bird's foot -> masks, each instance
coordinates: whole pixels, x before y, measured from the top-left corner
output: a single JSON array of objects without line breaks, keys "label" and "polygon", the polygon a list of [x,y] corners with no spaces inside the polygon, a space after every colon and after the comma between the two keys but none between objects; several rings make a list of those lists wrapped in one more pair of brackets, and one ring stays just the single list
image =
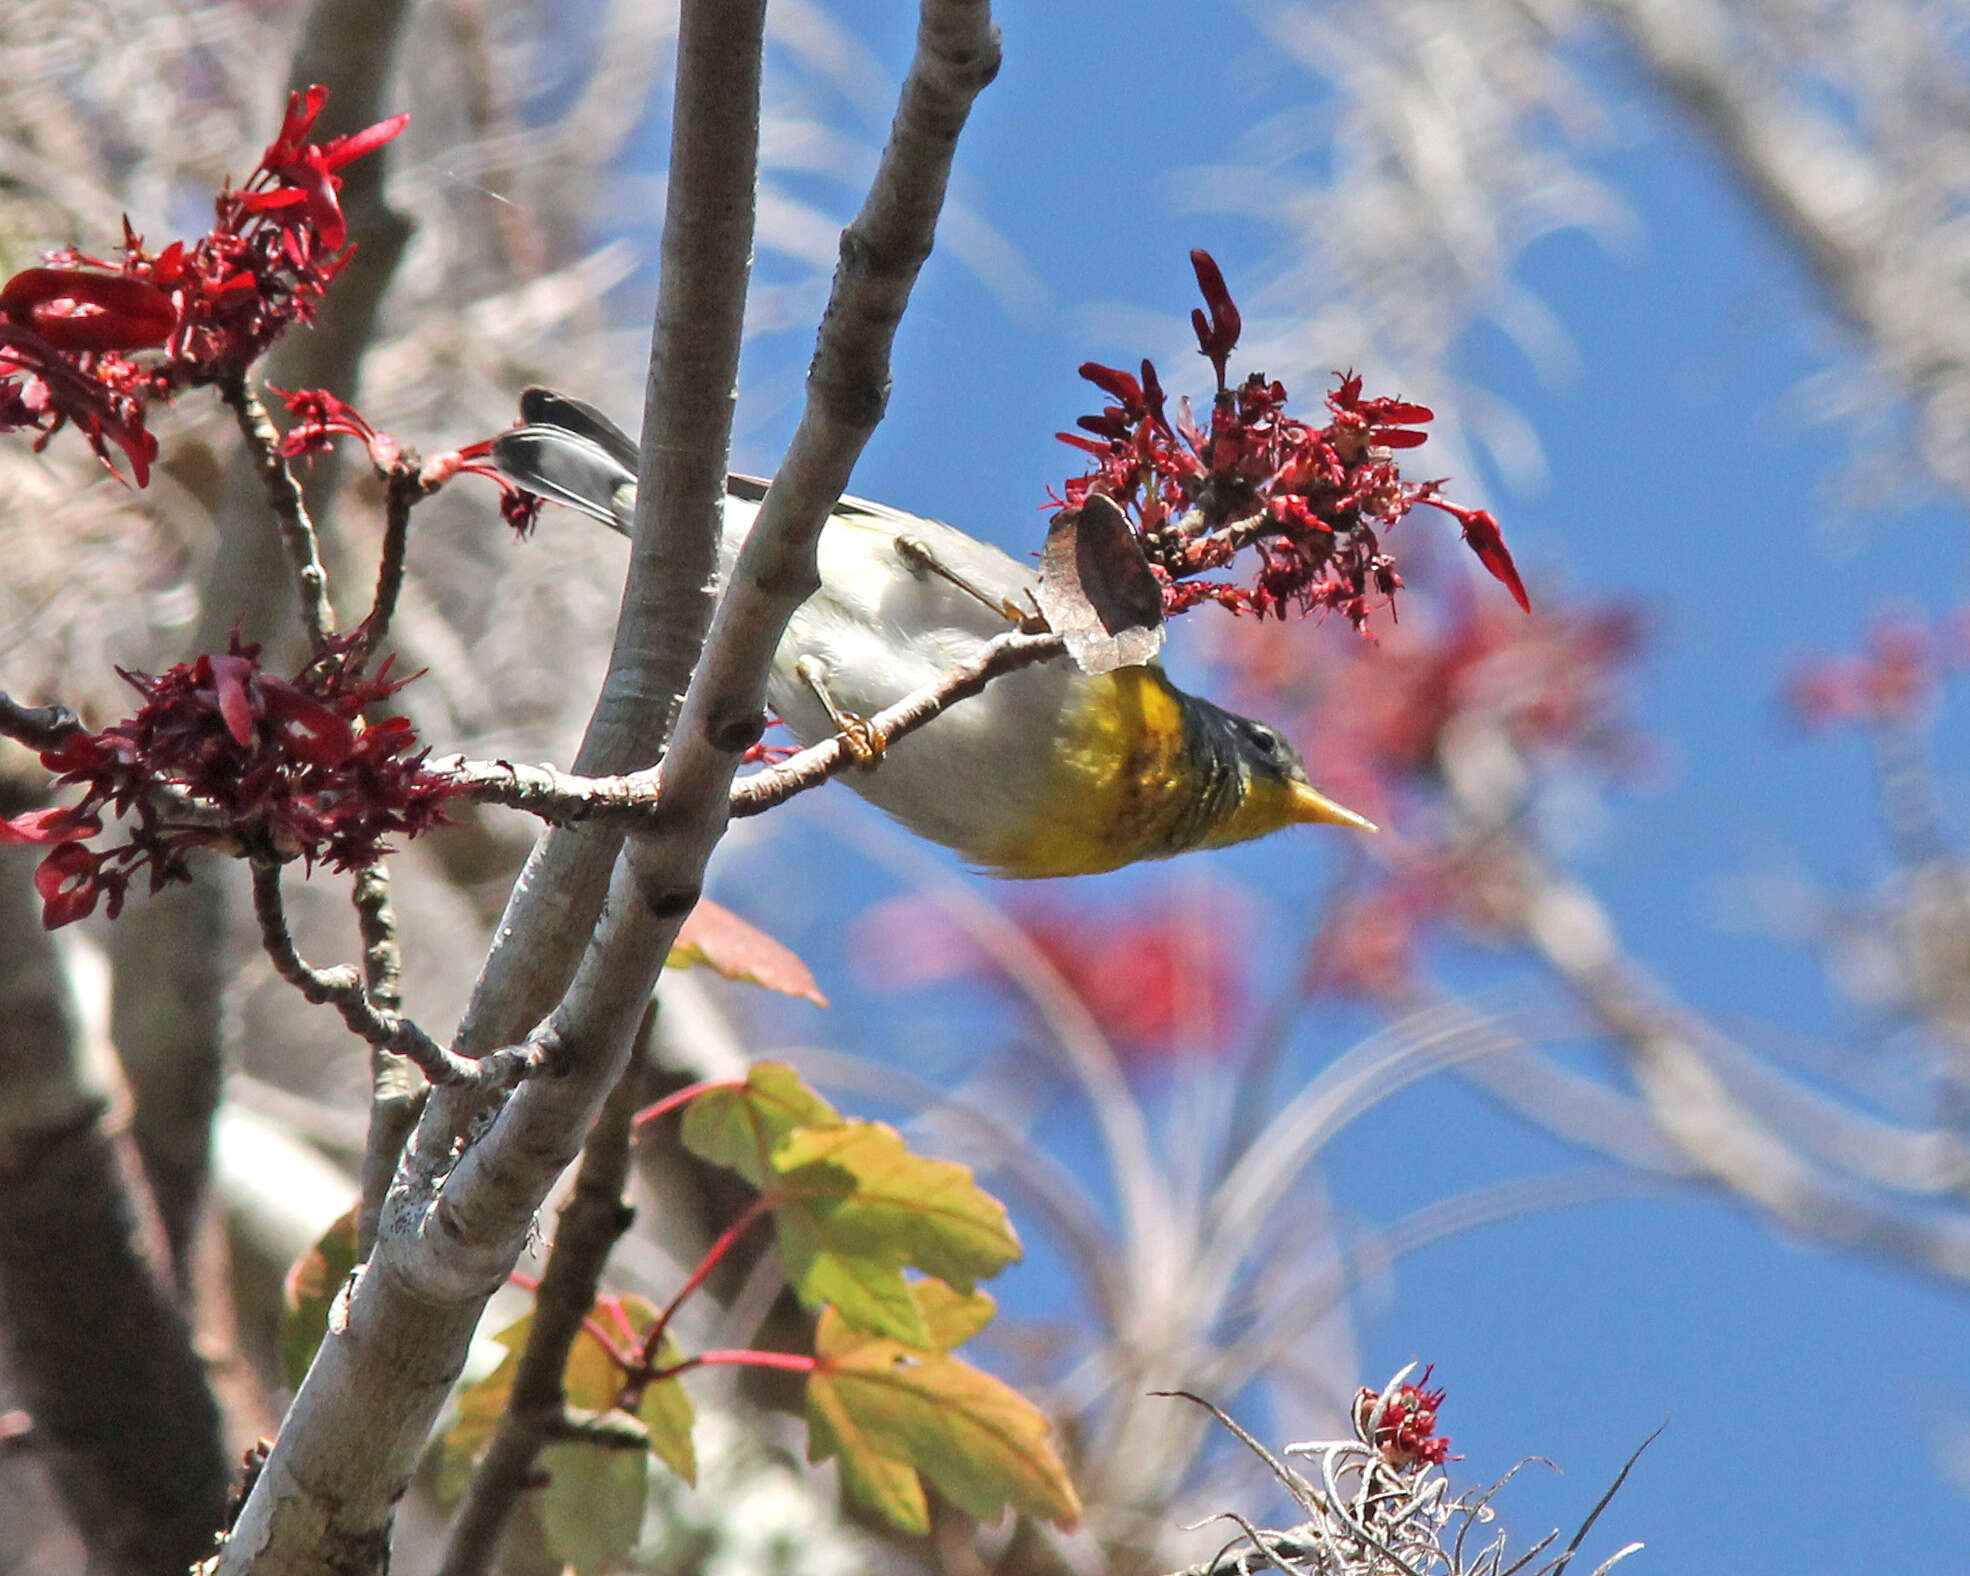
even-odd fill
[{"label": "bird's foot", "polygon": [[879,763],[888,742],[885,733],[871,721],[840,706],[830,690],[828,665],[822,658],[808,654],[797,659],[794,670],[823,706],[857,765],[866,770]]}]

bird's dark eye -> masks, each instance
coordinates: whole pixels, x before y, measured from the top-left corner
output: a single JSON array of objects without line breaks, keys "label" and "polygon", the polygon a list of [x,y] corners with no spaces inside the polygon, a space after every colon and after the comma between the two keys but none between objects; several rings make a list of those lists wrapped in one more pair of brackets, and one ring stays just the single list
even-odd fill
[{"label": "bird's dark eye", "polygon": [[1248,736],[1260,753],[1270,758],[1276,758],[1282,753],[1283,741],[1279,735],[1268,727],[1256,724],[1248,724],[1247,730]]}]

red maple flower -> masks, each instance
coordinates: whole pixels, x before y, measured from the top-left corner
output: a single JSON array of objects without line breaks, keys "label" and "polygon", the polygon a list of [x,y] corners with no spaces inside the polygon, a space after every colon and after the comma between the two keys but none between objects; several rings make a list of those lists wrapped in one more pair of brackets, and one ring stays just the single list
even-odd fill
[{"label": "red maple flower", "polygon": [[138,485],[145,485],[157,445],[144,424],[147,405],[242,372],[294,324],[312,321],[317,301],[352,254],[339,201],[340,169],[394,138],[409,118],[403,114],[319,146],[307,140],[327,99],[326,90],[318,86],[292,95],[280,132],[244,185],[218,194],[215,227],[192,244],[177,240],[154,254],[125,221],[121,260],[109,261],[69,248],[0,285],[0,430],[35,429],[42,445],[68,421],[75,424],[112,470],[111,445],[123,454]]},{"label": "red maple flower", "polygon": [[[233,639],[224,655],[205,655],[154,676],[118,670],[144,699],[135,715],[96,734],[78,728],[40,756],[59,786],[83,786],[83,799],[66,809],[39,810],[0,823],[0,841],[54,844],[35,877],[49,929],[91,913],[100,899],[115,918],[134,874],[148,866],[151,891],[189,878],[188,854],[194,848],[217,847],[262,858],[322,860],[339,870],[356,870],[387,854],[386,836],[414,836],[443,820],[442,805],[456,787],[427,768],[413,728],[402,716],[365,721],[364,712],[409,682],[389,678],[389,660],[372,676],[358,666],[366,631],[331,638],[325,650],[290,680],[260,667],[260,647]],[[107,810],[124,819],[126,842],[105,848],[90,847]]]},{"label": "red maple flower", "polygon": [[[1096,459],[1095,469],[1065,483],[1063,505],[1076,507],[1095,491],[1111,497],[1133,526],[1172,615],[1206,600],[1253,615],[1338,611],[1360,629],[1374,607],[1389,604],[1403,583],[1380,537],[1420,503],[1452,513],[1483,564],[1529,612],[1525,591],[1492,515],[1438,498],[1439,481],[1404,481],[1393,454],[1425,443],[1429,408],[1393,398],[1364,398],[1361,377],[1346,373],[1326,398],[1329,420],[1318,427],[1288,415],[1285,386],[1255,372],[1233,387],[1226,370],[1243,323],[1214,260],[1202,250],[1190,255],[1207,308],[1191,314],[1201,353],[1211,362],[1218,382],[1206,425],[1198,423],[1187,398],[1178,400],[1173,418],[1154,366],[1145,359],[1138,375],[1090,362],[1079,371],[1113,402],[1077,422],[1082,432],[1057,435]],[[1197,578],[1228,565],[1248,547],[1258,555],[1249,584]]]},{"label": "red maple flower", "polygon": [[[1233,894],[1213,892],[1200,904],[1174,907],[1151,917],[1131,918],[1108,908],[1035,900],[1019,903],[1011,915],[1019,930],[1080,1000],[1125,1064],[1136,1070],[1172,1062],[1185,1055],[1228,1053],[1250,1002],[1249,949],[1243,938],[1245,916]],[[983,977],[993,988],[1017,995],[1019,984],[996,967],[987,952],[930,899],[912,895],[878,904],[857,919],[856,956],[871,963],[866,983],[881,991],[909,989],[965,977]]]},{"label": "red maple flower", "polygon": [[1450,1438],[1434,1435],[1438,1412],[1447,1394],[1445,1388],[1426,1389],[1433,1367],[1425,1367],[1419,1384],[1401,1384],[1376,1422],[1373,1415],[1381,1400],[1381,1392],[1365,1387],[1358,1391],[1354,1407],[1356,1435],[1379,1451],[1387,1465],[1399,1471],[1410,1471],[1423,1464],[1440,1465],[1449,1459]]},{"label": "red maple flower", "polygon": [[281,455],[290,458],[328,454],[338,436],[354,436],[364,443],[373,466],[380,471],[388,471],[402,455],[401,447],[393,437],[378,430],[352,406],[325,390],[272,391],[282,399],[294,423],[282,437],[279,447]]},{"label": "red maple flower", "polygon": [[295,422],[281,438],[280,453],[289,458],[327,453],[339,436],[355,437],[364,444],[373,468],[387,476],[400,467],[414,470],[415,483],[425,495],[435,491],[458,474],[472,474],[492,480],[499,487],[501,516],[522,538],[532,533],[544,499],[516,485],[490,462],[494,439],[484,439],[421,461],[392,436],[377,429],[353,407],[325,390],[277,391]]}]

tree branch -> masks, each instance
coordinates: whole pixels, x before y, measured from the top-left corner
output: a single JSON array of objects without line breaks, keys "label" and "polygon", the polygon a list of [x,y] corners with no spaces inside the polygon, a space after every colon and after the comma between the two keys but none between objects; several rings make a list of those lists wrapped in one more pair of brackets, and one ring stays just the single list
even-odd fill
[{"label": "tree branch", "polygon": [[[393,1510],[465,1355],[485,1300],[505,1279],[525,1243],[538,1203],[576,1151],[619,1072],[666,947],[631,933],[604,970],[567,985],[584,948],[606,945],[619,927],[592,934],[620,843],[610,829],[551,832],[536,848],[514,890],[458,1032],[458,1052],[470,1056],[519,1039],[568,991],[553,1027],[572,1029],[565,1077],[541,1080],[495,1114],[483,1097],[442,1090],[426,1106],[378,1225],[377,1248],[346,1298],[347,1321],[325,1341],[221,1561],[225,1576],[366,1571],[385,1563]],[[642,510],[611,669],[575,763],[580,773],[623,772],[654,760],[711,612],[710,568],[689,584],[690,567],[715,563],[752,237],[765,0],[686,0],[681,10],[662,272],[646,420]]]},{"label": "tree branch", "polygon": [[556,1426],[565,1416],[564,1374],[573,1344],[595,1302],[606,1261],[634,1215],[623,1199],[629,1173],[633,1119],[641,1097],[642,1056],[631,1057],[587,1139],[573,1192],[560,1213],[553,1246],[535,1295],[534,1318],[517,1365],[510,1397],[454,1519],[438,1576],[476,1576],[491,1566],[509,1518],[526,1490],[540,1450],[558,1437]]},{"label": "tree branch", "polygon": [[252,391],[245,373],[230,373],[219,383],[220,395],[232,411],[273,515],[293,573],[311,654],[319,654],[335,631],[335,619],[328,593],[326,572],[322,563],[319,540],[299,486],[279,450],[280,437],[258,396]]},{"label": "tree branch", "polygon": [[347,967],[316,969],[300,957],[286,919],[278,865],[255,861],[252,868],[254,902],[262,943],[277,972],[313,1004],[334,1005],[351,1031],[377,1050],[401,1056],[417,1066],[433,1084],[504,1088],[543,1065],[547,1055],[538,1041],[475,1058],[465,1058],[440,1046],[412,1021],[373,1002],[358,973]]},{"label": "tree branch", "polygon": [[[639,510],[610,671],[573,763],[585,775],[623,773],[657,760],[711,622],[732,416],[753,240],[765,0],[744,0],[731,6],[685,5],[680,12],[675,97],[658,295],[640,447]],[[516,884],[459,1031],[466,1052],[511,1041],[532,1028],[566,988],[599,912],[621,844],[618,829],[597,827],[551,831],[536,847]]]},{"label": "tree branch", "polygon": [[[442,1088],[431,1098],[379,1227],[377,1250],[351,1287],[221,1561],[224,1576],[373,1569],[384,1554],[393,1505],[462,1361],[480,1310],[516,1260],[540,1200],[575,1152],[617,1077],[671,941],[697,898],[704,865],[727,820],[731,779],[743,749],[757,737],[767,666],[793,609],[816,581],[814,541],[882,407],[892,331],[930,243],[956,140],[972,99],[997,68],[997,38],[982,0],[928,0],[896,125],[864,209],[847,236],[810,383],[808,408],[691,679],[665,768],[667,794],[656,836],[636,838],[617,872],[568,992],[533,1038],[556,1047],[558,1077],[527,1080],[489,1120],[486,1103]],[[652,631],[668,616],[690,617],[642,600],[664,578],[651,561],[715,552],[730,409],[720,402],[708,430],[680,431],[680,448],[699,460],[674,484],[659,479],[680,455],[647,440],[642,508],[613,674],[596,721],[635,702],[646,736],[664,692],[645,686],[633,698],[616,690],[620,674],[647,680],[664,669]],[[678,145],[688,151],[709,124],[755,118],[761,18],[757,4],[687,3],[679,53]],[[501,953],[491,959],[461,1041],[472,1044],[560,981],[568,942],[541,934],[587,908],[533,896],[548,863],[537,857],[510,907]],[[721,222],[748,201],[751,186],[714,188]],[[687,160],[673,159],[670,202],[694,179]],[[659,340],[687,331],[660,314]],[[677,413],[652,400],[652,419],[668,423]],[[714,264],[703,253],[687,260],[694,273]],[[595,749],[620,747],[591,728]],[[706,385],[729,400],[730,378]]]},{"label": "tree branch", "polygon": [[8,1365],[76,1526],[106,1573],[178,1570],[207,1552],[223,1512],[227,1471],[219,1415],[173,1289],[144,1251],[144,1202],[129,1158],[106,1120],[109,1105],[99,1073],[92,1078],[82,1024],[60,961],[61,940],[42,930],[23,850],[0,851],[0,1007],[0,1253],[0,1335],[8,1341]]},{"label": "tree branch", "polygon": [[32,707],[22,705],[4,692],[0,692],[0,733],[36,751],[50,750],[83,727],[75,711],[63,705]]},{"label": "tree branch", "polygon": [[[358,1261],[366,1259],[373,1245],[383,1202],[405,1145],[423,1107],[427,1085],[412,1060],[382,1044],[371,1043],[371,1089],[362,1167],[362,1199],[358,1229]],[[387,869],[380,862],[357,873],[352,893],[364,947],[364,990],[367,998],[381,1013],[396,1014],[401,1010],[401,959],[396,938],[396,924]]]}]

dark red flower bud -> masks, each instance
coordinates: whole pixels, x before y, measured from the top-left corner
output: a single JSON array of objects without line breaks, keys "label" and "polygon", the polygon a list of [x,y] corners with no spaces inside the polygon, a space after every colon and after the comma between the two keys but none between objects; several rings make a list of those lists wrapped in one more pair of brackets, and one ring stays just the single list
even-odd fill
[{"label": "dark red flower bud", "polygon": [[1203,311],[1193,309],[1192,322],[1201,353],[1212,363],[1220,390],[1225,387],[1228,358],[1242,332],[1242,318],[1232,299],[1218,266],[1208,252],[1195,248],[1189,256],[1209,313],[1208,319]]},{"label": "dark red flower bud", "polygon": [[1457,518],[1462,526],[1464,539],[1471,547],[1487,570],[1508,589],[1524,613],[1531,613],[1529,600],[1495,517],[1489,511],[1459,506],[1433,497],[1419,499]]},{"label": "dark red flower bud", "polygon": [[1081,377],[1095,384],[1117,401],[1133,416],[1139,416],[1144,408],[1142,389],[1134,377],[1122,370],[1107,367],[1090,361],[1082,363],[1078,370]]},{"label": "dark red flower bud", "polygon": [[328,91],[324,85],[316,84],[305,89],[292,92],[279,133],[263,155],[262,167],[273,167],[287,163],[295,156],[327,101]]}]

